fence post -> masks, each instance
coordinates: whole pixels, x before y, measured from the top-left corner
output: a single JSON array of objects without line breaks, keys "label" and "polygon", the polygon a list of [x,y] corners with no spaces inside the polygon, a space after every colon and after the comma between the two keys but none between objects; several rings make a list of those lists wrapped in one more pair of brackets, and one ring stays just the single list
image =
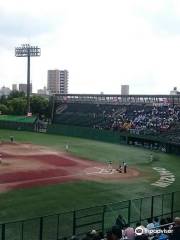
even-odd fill
[{"label": "fence post", "polygon": [[5,224],[2,224],[1,237],[2,240],[5,240]]},{"label": "fence post", "polygon": [[104,227],[105,223],[104,224],[105,220],[105,217],[106,205],[104,205],[103,208],[102,221],[102,231],[104,234],[104,230],[105,226]]},{"label": "fence post", "polygon": [[39,236],[39,240],[43,240],[43,217],[40,217],[40,229]]},{"label": "fence post", "polygon": [[142,203],[143,199],[141,197],[140,202],[140,221],[141,223],[142,215]]},{"label": "fence post", "polygon": [[21,229],[21,240],[25,239],[24,238],[24,222],[22,222]]},{"label": "fence post", "polygon": [[128,203],[128,224],[130,224],[131,218],[131,200],[129,200]]},{"label": "fence post", "polygon": [[74,209],[73,214],[73,235],[77,234],[76,233],[76,211]]},{"label": "fence post", "polygon": [[57,240],[59,239],[59,224],[60,220],[59,219],[60,215],[58,213],[57,218],[58,216],[57,223]]},{"label": "fence post", "polygon": [[174,216],[174,194],[176,193],[172,192],[171,199],[171,216],[172,220]]},{"label": "fence post", "polygon": [[152,196],[151,201],[151,218],[153,218],[154,212],[154,196]]},{"label": "fence post", "polygon": [[162,205],[161,214],[163,217],[164,213],[164,193],[162,196]]}]

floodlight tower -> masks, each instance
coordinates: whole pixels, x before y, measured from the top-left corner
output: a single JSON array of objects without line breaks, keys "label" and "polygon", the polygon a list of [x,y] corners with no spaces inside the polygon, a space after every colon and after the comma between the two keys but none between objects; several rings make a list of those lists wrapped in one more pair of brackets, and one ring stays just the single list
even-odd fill
[{"label": "floodlight tower", "polygon": [[41,54],[41,49],[37,46],[31,46],[28,44],[22,44],[21,47],[16,47],[15,50],[15,56],[18,57],[27,57],[27,114],[30,113],[30,57],[39,57]]}]

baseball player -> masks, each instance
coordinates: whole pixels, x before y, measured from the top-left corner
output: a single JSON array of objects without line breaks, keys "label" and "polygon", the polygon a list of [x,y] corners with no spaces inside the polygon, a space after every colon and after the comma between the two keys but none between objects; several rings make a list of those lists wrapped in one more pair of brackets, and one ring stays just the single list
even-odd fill
[{"label": "baseball player", "polygon": [[108,171],[111,172],[112,172],[112,161],[108,161]]},{"label": "baseball player", "polygon": [[123,165],[124,173],[127,173],[127,163],[123,161]]},{"label": "baseball player", "polygon": [[150,155],[150,160],[149,158],[150,162],[153,162],[154,158],[152,152]]},{"label": "baseball player", "polygon": [[121,163],[118,168],[115,170],[118,171],[120,173],[122,173],[122,168]]},{"label": "baseball player", "polygon": [[14,141],[14,137],[12,136],[10,136],[10,140],[12,144]]},{"label": "baseball player", "polygon": [[69,145],[67,143],[65,146],[66,151],[68,152],[69,148]]}]

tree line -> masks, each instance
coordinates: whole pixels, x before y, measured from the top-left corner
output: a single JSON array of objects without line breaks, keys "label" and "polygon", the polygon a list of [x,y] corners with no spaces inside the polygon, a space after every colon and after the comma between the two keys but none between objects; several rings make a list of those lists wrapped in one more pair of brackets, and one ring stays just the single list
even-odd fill
[{"label": "tree line", "polygon": [[[1,114],[20,115],[26,115],[27,113],[27,99],[24,92],[14,91],[12,91],[8,97],[4,96],[1,96],[0,99],[0,110]],[[51,114],[51,101],[49,98],[41,97],[43,96],[33,95],[35,96],[31,96],[30,103],[31,101],[31,111],[33,115],[38,115],[39,117],[44,116],[45,118],[49,118]]]}]

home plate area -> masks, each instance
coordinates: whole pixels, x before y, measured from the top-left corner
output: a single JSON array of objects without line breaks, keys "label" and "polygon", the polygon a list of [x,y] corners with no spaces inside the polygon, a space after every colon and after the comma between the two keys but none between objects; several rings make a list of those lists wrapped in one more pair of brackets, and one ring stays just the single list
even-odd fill
[{"label": "home plate area", "polygon": [[105,175],[108,174],[106,175],[113,174],[117,173],[116,169],[112,169],[110,170],[107,168],[93,167],[91,168],[85,169],[85,173],[88,175],[94,175],[103,174]]}]

